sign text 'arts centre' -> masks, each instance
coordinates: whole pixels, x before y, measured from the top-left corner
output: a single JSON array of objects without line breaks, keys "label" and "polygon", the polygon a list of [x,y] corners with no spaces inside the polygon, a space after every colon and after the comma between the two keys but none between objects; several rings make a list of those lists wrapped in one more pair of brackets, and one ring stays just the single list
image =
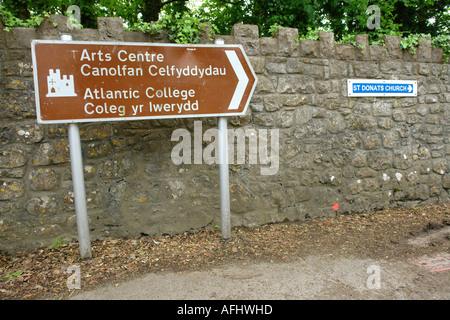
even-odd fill
[{"label": "sign text 'arts centre'", "polygon": [[151,119],[162,118],[242,115],[246,109],[257,81],[254,73],[241,46],[235,45],[218,46],[214,45],[184,45],[162,44],[49,41],[37,40],[32,45],[38,121],[44,123],[106,121]]}]

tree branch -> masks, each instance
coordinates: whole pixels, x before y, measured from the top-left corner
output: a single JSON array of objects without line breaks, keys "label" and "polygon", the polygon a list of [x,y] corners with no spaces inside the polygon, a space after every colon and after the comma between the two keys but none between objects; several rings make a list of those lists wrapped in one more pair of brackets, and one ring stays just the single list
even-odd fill
[{"label": "tree branch", "polygon": [[240,0],[235,1],[231,0],[229,1],[223,0],[219,0],[217,1],[223,4],[228,4],[235,5],[240,2],[243,2]]},{"label": "tree branch", "polygon": [[179,2],[177,1],[186,2],[189,0],[168,0],[166,1],[165,1],[161,3],[161,7],[171,3],[174,2]]}]

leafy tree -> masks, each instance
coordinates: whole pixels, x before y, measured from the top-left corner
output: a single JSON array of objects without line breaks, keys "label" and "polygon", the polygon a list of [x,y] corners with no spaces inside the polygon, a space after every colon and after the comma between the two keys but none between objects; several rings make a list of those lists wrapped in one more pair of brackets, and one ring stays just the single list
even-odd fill
[{"label": "leafy tree", "polygon": [[[333,0],[329,1],[323,1],[322,6],[322,12],[325,23],[335,34],[338,39],[342,39],[345,35],[360,33],[367,33],[375,38],[379,35],[388,32],[398,31],[401,26],[402,25],[395,20],[396,15],[395,10],[395,4],[397,0],[389,1],[363,0]],[[367,10],[372,5],[376,5],[380,10],[380,28],[368,29],[367,25],[367,21],[369,17]]]},{"label": "leafy tree", "polygon": [[30,19],[31,15],[48,14],[65,14],[65,13],[70,5],[77,5],[81,11],[81,24],[86,27],[96,27],[96,17],[106,16],[107,12],[107,8],[101,5],[101,3],[106,0],[1,0],[0,3],[2,7],[17,17],[23,20]]},{"label": "leafy tree", "polygon": [[2,0],[0,4],[4,7],[15,16],[20,19],[25,20],[30,18],[30,13],[28,9],[28,5],[29,1],[27,0]]},{"label": "leafy tree", "polygon": [[40,14],[44,13],[55,14],[65,14],[69,5],[76,5],[80,8],[81,14],[81,24],[85,27],[95,28],[97,17],[111,16],[123,18],[125,22],[133,24],[139,21],[147,22],[154,21],[158,21],[160,12],[168,5],[171,5],[171,10],[174,11],[178,10],[183,11],[186,7],[185,5],[188,0],[91,0],[0,0],[0,5],[5,9],[16,17],[23,20],[29,19],[32,14]]},{"label": "leafy tree", "polygon": [[431,34],[432,36],[436,36],[443,32],[448,33],[450,24],[450,15],[449,10],[450,4],[450,0],[400,0],[395,2],[395,7],[396,21],[402,25],[402,30],[411,33],[416,33]]},{"label": "leafy tree", "polygon": [[306,32],[307,28],[315,26],[320,20],[320,10],[318,10],[318,0],[305,0],[301,1],[297,0],[208,0],[203,3],[200,9],[203,15],[216,25],[220,33],[226,34],[230,32],[233,25],[237,23],[245,23],[258,25],[261,35],[266,36],[271,35],[270,28],[275,25],[298,28],[300,32]]},{"label": "leafy tree", "polygon": [[219,34],[230,34],[233,25],[239,23],[248,23],[252,15],[250,11],[250,7],[248,1],[242,0],[205,0],[199,8],[197,15],[200,15],[211,23],[215,25]]},{"label": "leafy tree", "polygon": [[[322,0],[206,0],[201,7],[201,14],[217,26],[220,33],[228,34],[235,23],[248,23],[258,25],[262,36],[270,35],[270,28],[274,25],[297,28],[300,34],[306,34],[309,27],[313,29],[320,27],[333,31],[339,40],[345,35],[359,33],[369,33],[373,39],[385,33],[398,34],[399,32],[428,33],[435,35],[443,31],[447,32],[450,24],[450,0]],[[368,13],[367,8],[372,5],[377,5],[380,9],[380,28],[369,30],[367,26]]]},{"label": "leafy tree", "polygon": [[159,18],[159,14],[163,8],[165,6],[169,4],[176,3],[172,8],[178,8],[184,11],[186,7],[185,8],[185,3],[189,0],[165,0],[167,1],[159,0],[142,0],[142,11],[141,9],[142,16],[142,20],[145,22],[157,21]]},{"label": "leafy tree", "polygon": [[[450,25],[450,0],[392,0],[388,1],[370,0],[338,0],[322,1],[321,7],[330,27],[339,38],[346,34],[363,33],[367,33],[373,37],[381,33],[396,32],[401,34],[412,33],[437,35],[441,32],[447,32]],[[366,23],[368,16],[365,10],[371,5],[376,5],[380,8],[381,18],[381,28],[372,30],[367,29]]]},{"label": "leafy tree", "polygon": [[262,34],[268,35],[269,28],[276,23],[286,27],[293,27],[298,29],[300,33],[306,32],[307,28],[315,26],[319,24],[321,19],[320,12],[321,11],[317,0],[306,0],[302,1],[294,0],[253,0],[253,14],[256,21],[255,22],[260,28]]},{"label": "leafy tree", "polygon": [[[254,24],[258,26],[262,36],[270,36],[275,28],[280,26],[297,28],[300,34],[307,34],[308,30],[320,28],[333,31],[339,40],[357,33],[369,33],[371,39],[375,40],[384,34],[396,34],[421,33],[435,36],[441,33],[448,33],[450,22],[450,0],[264,0],[207,0],[203,1],[200,9],[193,12],[187,7],[188,0],[0,0],[0,8],[4,16],[7,11],[9,16],[25,20],[36,14],[49,13],[64,14],[70,5],[78,5],[81,10],[81,24],[85,27],[95,28],[97,17],[112,16],[123,18],[128,26],[134,26],[159,20],[161,11],[169,17],[176,17],[176,13],[180,14],[177,18],[184,17],[194,18],[202,22],[206,20],[216,27],[218,32],[222,34],[229,34],[233,25],[237,23]],[[370,5],[376,5],[380,8],[381,18],[380,28],[369,30],[367,26],[368,13],[366,11]]]}]

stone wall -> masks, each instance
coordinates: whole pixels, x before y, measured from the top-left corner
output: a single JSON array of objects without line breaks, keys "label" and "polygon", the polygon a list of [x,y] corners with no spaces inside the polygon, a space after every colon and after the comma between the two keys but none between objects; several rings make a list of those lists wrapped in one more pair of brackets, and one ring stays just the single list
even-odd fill
[{"label": "stone wall", "polygon": [[[253,129],[279,133],[279,166],[274,175],[261,175],[262,163],[230,164],[232,225],[251,225],[370,211],[383,208],[449,200],[450,176],[447,168],[449,155],[450,89],[448,64],[442,63],[442,51],[431,47],[429,40],[423,39],[415,55],[400,49],[398,37],[386,36],[384,46],[368,45],[367,35],[357,36],[358,47],[347,44],[335,44],[333,34],[321,32],[319,41],[297,41],[297,29],[281,28],[273,38],[259,38],[257,26],[235,25],[231,35],[223,36],[225,42],[243,45],[259,80],[246,116],[229,118],[229,128]],[[30,46],[31,39],[59,39],[61,33],[72,33],[74,40],[97,40],[143,42],[167,42],[167,34],[155,35],[124,31],[121,19],[100,18],[98,29],[71,30],[64,17],[52,17],[53,22],[45,21],[38,29],[16,28],[8,32],[0,31],[1,110],[0,117],[0,250],[10,251],[46,246],[60,236],[64,241],[77,240],[77,233],[71,177],[67,125],[41,125],[36,122]],[[220,225],[219,173],[217,164],[173,164],[170,152],[178,142],[170,140],[175,128],[186,128],[193,133],[196,120],[201,122],[203,131],[217,126],[216,118],[96,123],[80,124],[88,209],[92,239],[185,232]],[[402,79],[418,80],[418,96],[414,98],[347,98],[347,78]],[[206,30],[202,42],[209,41]]]}]

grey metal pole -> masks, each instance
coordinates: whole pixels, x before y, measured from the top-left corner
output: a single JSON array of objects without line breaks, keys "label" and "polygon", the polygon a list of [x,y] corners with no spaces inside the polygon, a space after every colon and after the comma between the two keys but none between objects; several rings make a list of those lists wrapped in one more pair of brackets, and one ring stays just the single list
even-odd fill
[{"label": "grey metal pole", "polygon": [[69,137],[70,151],[72,175],[77,224],[80,253],[81,258],[91,258],[92,255],[88,219],[83,171],[83,167],[81,153],[81,142],[78,124],[71,123],[69,126]]},{"label": "grey metal pole", "polygon": [[218,144],[219,164],[220,186],[221,212],[221,224],[222,236],[225,240],[231,238],[231,228],[230,205],[229,173],[228,156],[228,147],[227,124],[227,117],[218,117]]},{"label": "grey metal pole", "polygon": [[[72,122],[69,126],[69,138],[70,152],[72,176],[77,224],[78,235],[80,250],[80,255],[82,259],[88,258],[92,258],[92,254],[87,209],[83,167],[81,151],[81,142],[78,124]],[[61,40],[72,40],[72,35],[61,35]]]},{"label": "grey metal pole", "polygon": [[[227,117],[218,117],[218,145],[219,167],[220,190],[221,208],[221,224],[222,236],[225,240],[231,238],[231,227],[230,204],[229,176],[228,153],[228,144],[227,121]],[[224,45],[224,40],[219,38],[215,40],[215,44],[220,45]]]}]

